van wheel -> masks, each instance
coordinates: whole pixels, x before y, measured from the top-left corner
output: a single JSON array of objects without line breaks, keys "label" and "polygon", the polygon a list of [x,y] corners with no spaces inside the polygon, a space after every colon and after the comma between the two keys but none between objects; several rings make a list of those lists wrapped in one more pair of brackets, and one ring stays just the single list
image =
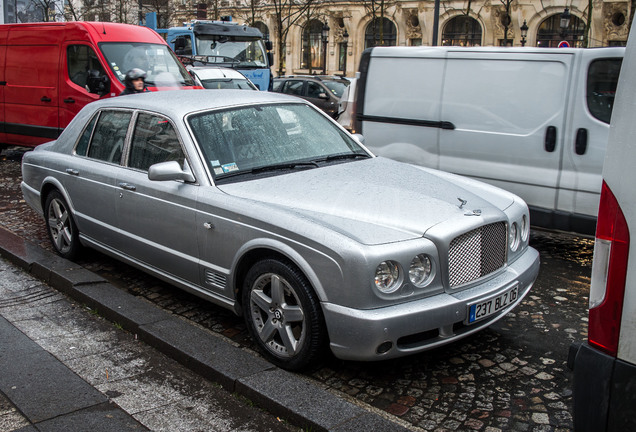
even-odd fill
[{"label": "van wheel", "polygon": [[80,248],[79,238],[79,234],[68,206],[63,196],[57,191],[53,191],[47,195],[45,203],[45,220],[48,236],[55,249],[58,254],[67,259],[71,259],[75,258]]},{"label": "van wheel", "polygon": [[247,273],[242,292],[243,313],[248,330],[262,352],[272,363],[282,368],[295,371],[309,368],[318,362],[326,343],[326,333],[323,316],[318,299],[309,283],[299,270],[291,264],[274,259],[266,259],[255,264]]}]

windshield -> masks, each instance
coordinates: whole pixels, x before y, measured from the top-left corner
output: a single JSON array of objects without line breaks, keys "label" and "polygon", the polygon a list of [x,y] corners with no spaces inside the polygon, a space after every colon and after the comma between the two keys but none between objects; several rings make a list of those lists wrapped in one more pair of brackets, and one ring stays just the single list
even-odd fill
[{"label": "windshield", "polygon": [[347,134],[310,106],[303,104],[270,104],[198,113],[189,117],[188,122],[211,170],[217,180],[224,178],[235,177],[239,174],[251,174],[264,172],[263,168],[271,167],[294,168],[298,166],[309,167],[318,167],[320,162],[326,163],[345,160],[350,158],[370,156]]},{"label": "windshield", "polygon": [[347,87],[347,84],[341,82],[333,81],[328,81],[324,80],[323,83],[336,97],[340,98]]},{"label": "windshield", "polygon": [[226,37],[202,35],[198,35],[197,40],[197,55],[207,56],[207,63],[229,63],[234,67],[267,67],[267,62],[265,53],[261,40],[230,40]]},{"label": "windshield", "polygon": [[139,68],[146,72],[146,84],[151,87],[170,87],[195,86],[193,79],[174,55],[167,45],[129,42],[118,42],[116,43],[101,43],[100,47],[110,67],[123,84],[126,72],[134,68]]},{"label": "windshield", "polygon": [[202,86],[207,89],[239,89],[258,90],[255,86],[248,81],[244,79],[223,79],[211,79],[201,80]]}]

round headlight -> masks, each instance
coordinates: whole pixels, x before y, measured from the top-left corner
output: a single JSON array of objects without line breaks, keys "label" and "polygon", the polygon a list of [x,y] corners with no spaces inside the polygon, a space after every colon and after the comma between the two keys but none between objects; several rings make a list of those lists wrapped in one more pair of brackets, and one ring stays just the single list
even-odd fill
[{"label": "round headlight", "polygon": [[420,254],[413,258],[411,262],[409,270],[409,278],[412,284],[418,287],[421,287],[425,285],[429,282],[432,271],[432,264],[430,258],[424,254]]},{"label": "round headlight", "polygon": [[510,225],[509,236],[509,245],[510,249],[514,252],[518,249],[520,239],[519,235],[519,231],[517,223],[515,222]]},{"label": "round headlight", "polygon": [[398,289],[400,285],[400,273],[398,264],[392,261],[385,261],[380,263],[376,269],[375,276],[375,285],[382,293],[391,293]]},{"label": "round headlight", "polygon": [[530,228],[527,215],[523,215],[521,223],[521,238],[524,242],[528,239]]}]

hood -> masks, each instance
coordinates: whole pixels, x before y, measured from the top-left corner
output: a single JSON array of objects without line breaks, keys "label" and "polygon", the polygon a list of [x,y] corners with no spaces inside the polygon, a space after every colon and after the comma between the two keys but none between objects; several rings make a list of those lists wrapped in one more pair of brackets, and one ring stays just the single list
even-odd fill
[{"label": "hood", "polygon": [[364,244],[381,244],[421,237],[432,227],[453,218],[466,218],[465,214],[479,209],[483,215],[497,213],[503,218],[502,211],[514,202],[514,195],[476,181],[378,157],[365,160],[300,171],[253,180],[220,185],[219,189],[232,196],[260,203],[265,206],[279,209],[338,232]]}]

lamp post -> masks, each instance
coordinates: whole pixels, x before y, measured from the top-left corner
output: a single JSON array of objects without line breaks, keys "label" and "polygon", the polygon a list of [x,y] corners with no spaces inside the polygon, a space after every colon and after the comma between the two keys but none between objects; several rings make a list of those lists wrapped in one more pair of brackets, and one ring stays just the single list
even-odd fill
[{"label": "lamp post", "polygon": [[343,69],[343,77],[347,76],[346,75],[347,57],[348,45],[348,41],[349,35],[346,29],[345,29],[343,34],[342,37],[342,42],[344,46],[344,50]]},{"label": "lamp post", "polygon": [[323,75],[326,75],[326,67],[327,49],[328,39],[330,27],[325,23],[323,26],[322,31],[323,56]]},{"label": "lamp post", "polygon": [[566,7],[565,7],[564,11],[561,15],[560,20],[561,38],[566,39],[567,29],[569,27],[571,15],[568,8]]},{"label": "lamp post", "polygon": [[526,20],[524,20],[523,24],[520,28],[521,40],[521,46],[524,47],[526,43],[527,40],[526,39],[528,31],[528,29],[529,29],[527,25]]}]

